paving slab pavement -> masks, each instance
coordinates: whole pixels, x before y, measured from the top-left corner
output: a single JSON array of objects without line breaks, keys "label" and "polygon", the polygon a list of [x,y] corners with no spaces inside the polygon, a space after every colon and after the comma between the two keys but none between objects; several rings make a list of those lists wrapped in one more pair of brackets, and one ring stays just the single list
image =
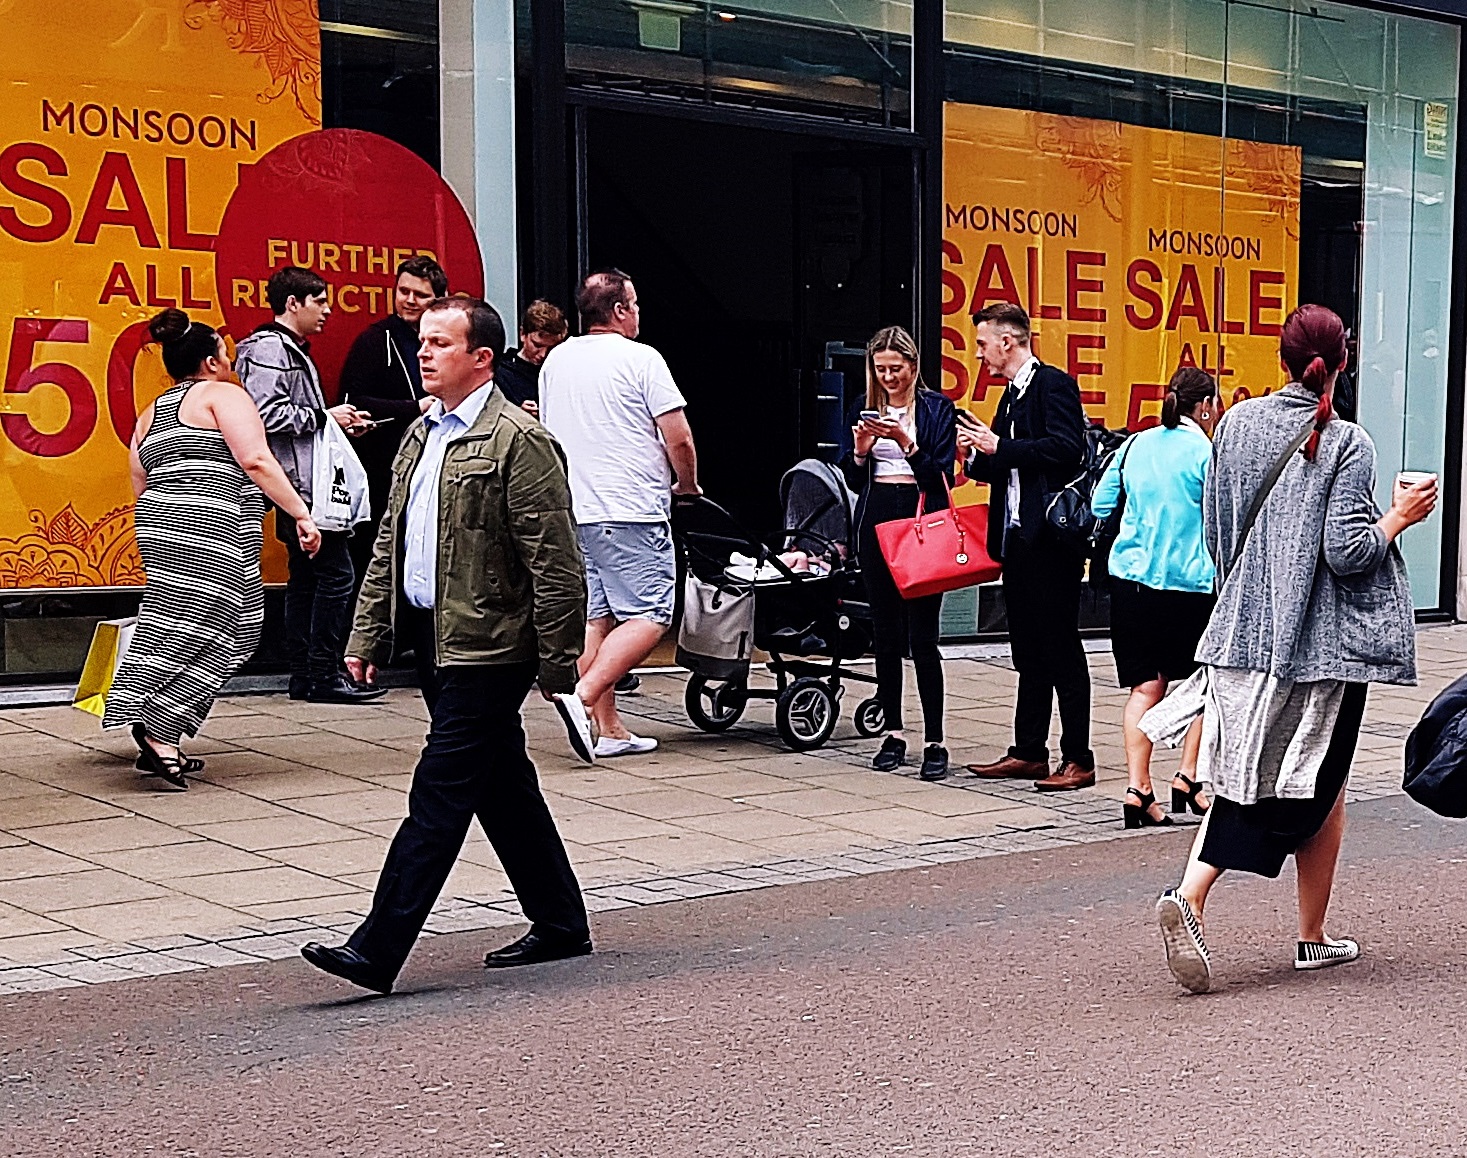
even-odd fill
[{"label": "paving slab pavement", "polygon": [[[292,955],[305,939],[339,940],[365,914],[388,841],[400,818],[427,716],[417,692],[400,688],[372,707],[311,706],[278,695],[223,698],[190,752],[207,757],[207,771],[186,794],[155,791],[133,771],[131,739],[99,731],[95,718],[62,706],[0,712],[0,993],[66,987]],[[841,727],[826,748],[798,755],[785,749],[772,728],[770,705],[755,703],[731,732],[709,736],[690,727],[681,707],[684,676],[651,674],[623,706],[632,729],[660,740],[658,752],[584,767],[570,758],[559,721],[537,696],[527,703],[526,724],[533,757],[593,912],[1121,838],[1119,801],[1125,780],[1119,721],[1125,693],[1115,687],[1109,652],[1091,647],[1099,783],[1092,789],[1043,797],[1024,783],[980,783],[960,772],[938,785],[868,769],[875,742],[858,738],[849,721],[853,687]],[[1419,631],[1420,688],[1373,688],[1350,787],[1351,801],[1398,794],[1401,745],[1427,700],[1467,668],[1467,626],[1441,626]],[[1006,747],[1015,678],[1003,647],[948,648],[948,741],[955,764],[994,757]],[[520,924],[519,908],[482,833],[474,828],[427,929],[433,935]],[[1175,754],[1157,754],[1158,783],[1175,766]]]}]

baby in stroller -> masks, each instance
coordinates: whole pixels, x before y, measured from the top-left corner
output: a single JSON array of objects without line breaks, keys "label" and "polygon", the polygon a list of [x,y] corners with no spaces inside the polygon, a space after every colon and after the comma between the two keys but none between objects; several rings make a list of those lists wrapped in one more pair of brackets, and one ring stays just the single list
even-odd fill
[{"label": "baby in stroller", "polygon": [[[845,666],[869,651],[871,636],[869,608],[850,546],[854,503],[842,475],[828,464],[810,458],[790,469],[780,483],[784,527],[777,551],[743,531],[726,511],[705,499],[683,505],[674,530],[689,566],[677,661],[694,672],[684,699],[690,719],[705,731],[722,731],[737,721],[750,699],[774,698],[777,729],[790,747],[801,751],[825,744],[837,724],[844,681],[874,682],[871,676]],[[774,690],[748,686],[754,648],[769,652],[768,671],[777,680]],[[868,699],[856,709],[856,727],[863,736],[876,735],[881,728],[880,708]]]}]

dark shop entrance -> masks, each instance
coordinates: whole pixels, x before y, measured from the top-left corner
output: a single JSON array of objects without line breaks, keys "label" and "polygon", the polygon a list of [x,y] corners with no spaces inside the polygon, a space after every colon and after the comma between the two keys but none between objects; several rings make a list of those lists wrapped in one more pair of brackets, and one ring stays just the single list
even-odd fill
[{"label": "dark shop entrance", "polygon": [[914,309],[914,169],[911,149],[792,132],[592,108],[577,117],[576,153],[580,160],[579,267],[616,266],[632,276],[641,303],[643,340],[662,352],[687,400],[705,492],[758,534],[779,526],[778,484],[782,473],[804,456],[822,455],[838,423],[835,402],[819,403],[821,369],[845,369],[847,393],[861,389],[861,359],[839,351],[863,346],[873,331],[888,324],[912,325]]}]

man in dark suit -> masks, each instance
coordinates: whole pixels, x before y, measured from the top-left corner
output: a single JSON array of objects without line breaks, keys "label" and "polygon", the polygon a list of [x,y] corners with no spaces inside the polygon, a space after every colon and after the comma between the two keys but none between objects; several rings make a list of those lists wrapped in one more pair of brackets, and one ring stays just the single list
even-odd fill
[{"label": "man in dark suit", "polygon": [[[1082,465],[1085,419],[1076,381],[1057,368],[1041,363],[1032,353],[1029,317],[1020,306],[1002,301],[976,313],[977,349],[988,371],[1008,381],[991,428],[959,411],[958,444],[968,451],[964,472],[973,480],[990,484],[989,551],[1003,566],[1003,583],[1013,662],[1019,676],[1012,748],[995,763],[970,765],[968,770],[982,779],[1033,779],[1040,791],[1074,790],[1095,783],[1095,762],[1090,746],[1090,678],[1077,624],[1084,563],[1082,555],[1058,542],[1047,528],[1046,509],[1049,496],[1073,480]],[[1061,766],[1051,772],[1047,741],[1056,697],[1061,721]]]},{"label": "man in dark suit", "polygon": [[392,841],[369,914],[343,947],[306,944],[301,954],[316,967],[374,991],[389,993],[477,817],[488,837],[532,926],[524,938],[485,957],[487,968],[522,965],[591,953],[587,916],[574,873],[527,752],[520,707],[536,680],[546,698],[575,689],[585,628],[586,586],[562,449],[549,432],[493,386],[493,369],[504,348],[503,322],[493,308],[478,299],[454,297],[432,301],[420,320],[422,382],[435,403],[408,430],[393,465],[389,499],[360,596],[346,662],[354,678],[367,680],[396,644],[413,647],[432,725],[408,795],[408,814]]}]

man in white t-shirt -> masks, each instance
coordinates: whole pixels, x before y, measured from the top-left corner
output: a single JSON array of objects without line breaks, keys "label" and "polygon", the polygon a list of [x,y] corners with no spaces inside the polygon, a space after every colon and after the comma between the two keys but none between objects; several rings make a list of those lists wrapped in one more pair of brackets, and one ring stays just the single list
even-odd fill
[{"label": "man in white t-shirt", "polygon": [[[541,420],[562,445],[568,460],[573,509],[587,572],[588,592],[587,636],[576,693],[554,697],[574,748],[583,761],[652,751],[657,741],[630,734],[616,710],[614,685],[652,652],[672,622],[675,593],[675,558],[670,529],[671,495],[699,495],[695,447],[684,409],[686,404],[659,352],[636,341],[640,327],[638,299],[631,279],[617,269],[590,273],[576,295],[584,333],[559,345],[545,358],[540,377]],[[600,738],[593,740],[589,722],[595,723]]]}]

